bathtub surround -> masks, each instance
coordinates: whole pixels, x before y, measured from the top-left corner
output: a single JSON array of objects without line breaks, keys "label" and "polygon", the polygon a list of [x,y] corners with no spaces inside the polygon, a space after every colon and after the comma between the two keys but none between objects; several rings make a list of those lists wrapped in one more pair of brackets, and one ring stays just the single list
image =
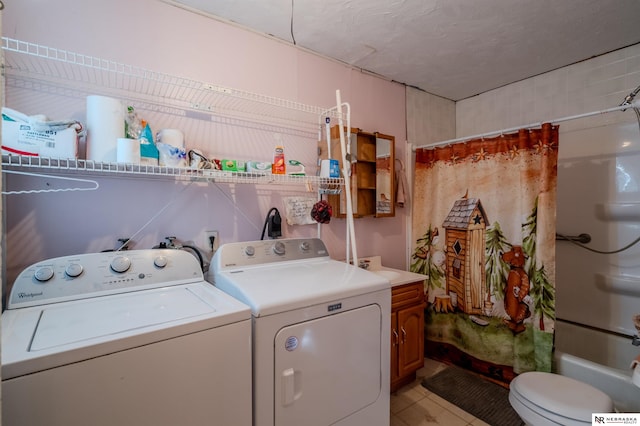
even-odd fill
[{"label": "bathtub surround", "polygon": [[640,388],[634,386],[628,373],[627,370],[621,370],[590,361],[582,357],[569,354],[556,349],[554,356],[554,371],[562,375],[581,381],[599,389],[609,396],[614,402],[615,408],[621,412],[640,412]]}]

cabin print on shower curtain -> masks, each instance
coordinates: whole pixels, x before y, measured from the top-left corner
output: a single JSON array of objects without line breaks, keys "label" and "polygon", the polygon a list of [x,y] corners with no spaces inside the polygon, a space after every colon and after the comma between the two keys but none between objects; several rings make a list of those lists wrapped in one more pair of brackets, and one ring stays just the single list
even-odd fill
[{"label": "cabin print on shower curtain", "polygon": [[425,348],[427,356],[456,364],[508,384],[517,374],[527,371],[550,371],[555,317],[555,208],[557,168],[558,127],[546,124],[540,129],[523,129],[517,133],[489,139],[480,139],[433,149],[417,149],[416,156],[413,214],[413,252],[410,270],[429,276],[425,283],[429,302],[425,316]]},{"label": "cabin print on shower curtain", "polygon": [[486,291],[484,268],[485,234],[487,218],[480,200],[464,198],[457,200],[442,225],[445,230],[447,264],[446,279],[446,294],[455,298],[455,302],[460,311],[469,314],[482,314]]}]

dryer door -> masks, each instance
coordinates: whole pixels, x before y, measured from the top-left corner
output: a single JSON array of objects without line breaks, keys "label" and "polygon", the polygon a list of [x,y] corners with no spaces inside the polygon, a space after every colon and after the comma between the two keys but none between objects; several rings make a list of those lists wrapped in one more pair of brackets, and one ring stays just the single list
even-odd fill
[{"label": "dryer door", "polygon": [[274,400],[275,424],[284,426],[315,425],[330,425],[347,417],[376,401],[381,392],[382,372],[381,340],[382,314],[378,304],[363,307],[285,327],[275,335],[275,361]]}]

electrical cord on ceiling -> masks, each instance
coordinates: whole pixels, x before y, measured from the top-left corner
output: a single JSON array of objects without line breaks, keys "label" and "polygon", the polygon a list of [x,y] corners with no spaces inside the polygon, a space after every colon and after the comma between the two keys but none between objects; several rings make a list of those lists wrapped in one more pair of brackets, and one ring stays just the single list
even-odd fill
[{"label": "electrical cord on ceiling", "polygon": [[296,45],[296,41],[295,39],[293,27],[294,27],[294,0],[291,0],[291,8],[290,27],[290,31],[293,44]]},{"label": "electrical cord on ceiling", "polygon": [[634,241],[623,247],[619,249],[611,251],[603,251],[591,248],[584,245],[576,241],[572,238],[568,236],[562,234],[556,233],[556,235],[567,241],[584,249],[595,253],[602,254],[615,254],[626,250],[630,248],[639,242],[640,242],[640,237],[636,238]]},{"label": "electrical cord on ceiling", "polygon": [[[278,209],[274,207],[275,208],[271,208],[267,214],[262,231],[261,240],[264,240],[265,232],[268,226],[268,231],[269,237],[273,238],[277,238],[282,235],[281,230],[281,217]],[[272,212],[274,215],[272,216]]]}]

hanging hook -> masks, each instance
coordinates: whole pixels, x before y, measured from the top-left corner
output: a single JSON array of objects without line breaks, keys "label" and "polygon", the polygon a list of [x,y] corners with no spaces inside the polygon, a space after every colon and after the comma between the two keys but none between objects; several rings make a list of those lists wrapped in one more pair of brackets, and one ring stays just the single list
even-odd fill
[{"label": "hanging hook", "polygon": [[32,190],[10,191],[2,191],[1,195],[10,195],[31,194],[40,193],[57,192],[80,191],[90,191],[97,190],[99,186],[98,182],[92,180],[59,176],[55,176],[36,173],[22,172],[11,170],[2,170],[2,173],[14,174],[52,179],[56,179],[76,182],[89,183],[93,185],[92,187],[77,187],[54,189]]}]

